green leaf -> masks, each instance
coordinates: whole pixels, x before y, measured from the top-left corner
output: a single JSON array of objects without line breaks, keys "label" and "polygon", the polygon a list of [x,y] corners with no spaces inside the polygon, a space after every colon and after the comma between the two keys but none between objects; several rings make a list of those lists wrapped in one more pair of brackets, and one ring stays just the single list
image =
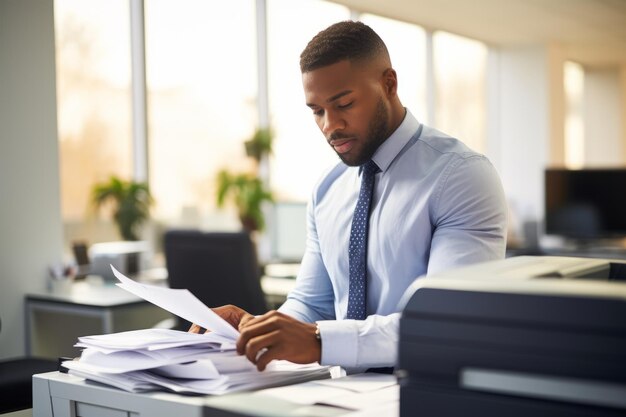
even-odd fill
[{"label": "green leaf", "polygon": [[228,199],[237,207],[239,217],[244,225],[249,225],[253,224],[256,229],[263,230],[265,223],[261,204],[265,201],[273,201],[273,197],[270,191],[266,189],[262,181],[255,175],[243,173],[237,174],[232,174],[225,170],[221,170],[217,176],[217,205],[222,208]]},{"label": "green leaf", "polygon": [[100,209],[103,205],[110,203],[113,205],[113,218],[123,239],[128,240],[139,240],[139,229],[142,223],[146,221],[149,217],[150,207],[154,201],[150,193],[148,184],[142,182],[126,181],[112,175],[107,182],[95,184],[92,193],[92,201],[96,209]]}]

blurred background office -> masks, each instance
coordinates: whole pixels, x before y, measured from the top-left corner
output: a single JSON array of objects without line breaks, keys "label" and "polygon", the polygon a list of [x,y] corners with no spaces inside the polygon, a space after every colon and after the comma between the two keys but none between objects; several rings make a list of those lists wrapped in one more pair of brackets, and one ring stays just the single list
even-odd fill
[{"label": "blurred background office", "polygon": [[[615,0],[410,0],[377,1],[373,0],[183,0],[0,0],[0,312],[3,327],[0,336],[0,358],[24,354],[24,294],[44,289],[48,267],[71,258],[73,241],[94,243],[121,240],[107,206],[101,214],[93,209],[93,188],[114,176],[127,181],[148,182],[154,200],[148,219],[139,230],[139,238],[149,243],[152,264],[163,265],[163,233],[170,228],[188,228],[209,231],[236,231],[242,228],[235,204],[217,205],[218,173],[224,169],[256,175],[275,200],[262,203],[267,228],[255,234],[261,262],[297,261],[303,249],[304,206],[317,178],[338,159],[325,142],[303,101],[298,56],[312,35],[338,20],[359,19],[372,26],[387,43],[399,80],[399,96],[419,120],[457,137],[492,160],[502,179],[510,209],[510,251],[537,246],[544,234],[546,168],[625,168],[626,157],[626,2]],[[245,145],[259,130],[272,131],[272,152],[255,160],[246,155]]]}]

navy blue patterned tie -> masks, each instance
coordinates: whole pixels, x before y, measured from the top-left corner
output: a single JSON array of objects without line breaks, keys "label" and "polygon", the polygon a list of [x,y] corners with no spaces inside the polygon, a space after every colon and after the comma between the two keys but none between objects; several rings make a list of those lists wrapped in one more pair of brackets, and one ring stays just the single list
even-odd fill
[{"label": "navy blue patterned tie", "polygon": [[361,186],[358,199],[353,217],[349,245],[349,294],[347,314],[347,319],[365,320],[366,316],[367,270],[367,263],[366,258],[368,234],[369,215],[374,185],[375,174],[380,171],[377,165],[371,160],[362,165],[361,182]]}]

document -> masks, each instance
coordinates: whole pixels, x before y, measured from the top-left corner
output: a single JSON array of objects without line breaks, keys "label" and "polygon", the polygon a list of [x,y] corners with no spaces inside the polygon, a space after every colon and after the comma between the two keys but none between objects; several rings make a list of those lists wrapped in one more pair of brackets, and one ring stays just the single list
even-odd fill
[{"label": "document", "polygon": [[398,384],[370,392],[355,392],[345,396],[329,398],[320,402],[320,404],[329,405],[356,410],[363,410],[373,408],[381,404],[390,404],[394,402],[399,402],[399,397],[400,393]]},{"label": "document", "polygon": [[180,393],[221,394],[238,391],[277,386],[331,377],[331,368],[314,363],[302,365],[284,361],[272,361],[262,373],[245,356],[236,354],[235,347],[239,332],[200,301],[187,290],[163,288],[138,283],[128,278],[112,267],[113,273],[120,281],[118,286],[174,314],[210,330],[210,333],[196,334],[166,329],[146,329],[109,334],[80,337],[75,346],[83,348],[81,357],[77,360],[63,362],[63,366],[69,369],[70,374],[116,387],[131,392],[141,392],[155,390],[167,390]]},{"label": "document", "polygon": [[112,351],[145,349],[148,350],[158,350],[186,346],[198,346],[218,348],[222,350],[234,348],[232,339],[219,335],[214,332],[199,334],[173,331],[170,329],[153,328],[155,329],[148,329],[128,331],[111,334],[79,337],[78,342],[74,346],[79,347],[96,349],[104,353]]},{"label": "document", "polygon": [[103,353],[93,349],[87,349],[82,352],[81,361],[84,365],[84,369],[98,372],[117,373],[122,373],[145,369],[155,368],[166,365],[191,362],[206,358],[210,356],[211,350],[199,348],[180,348],[176,349],[164,350],[157,351],[137,350],[128,350],[109,353]]},{"label": "document", "polygon": [[266,389],[259,391],[254,395],[270,396],[304,405],[322,404],[353,410],[360,410],[377,406],[381,404],[387,404],[399,401],[399,388],[395,376],[372,373],[366,373],[352,375],[340,378],[318,380],[297,385]]},{"label": "document", "polygon": [[190,292],[186,289],[175,289],[153,286],[139,283],[132,280],[122,274],[111,265],[114,275],[121,282],[116,285],[150,302],[190,322],[197,324],[218,334],[236,340],[240,333],[228,323],[199,300]]},{"label": "document", "polygon": [[393,416],[400,416],[400,406],[399,401],[392,401],[385,403],[376,405],[366,409],[362,409],[351,413],[345,414],[341,417],[370,417]]},{"label": "document", "polygon": [[335,388],[340,388],[351,391],[361,393],[380,390],[381,389],[396,385],[397,381],[396,377],[392,375],[373,373],[363,373],[359,374],[355,374],[340,378],[332,379],[321,381],[317,381],[314,383]]},{"label": "document", "polygon": [[[63,366],[69,369],[70,374],[106,384],[132,392],[141,392],[166,389],[177,393],[222,394],[240,391],[309,381],[330,376],[330,368],[316,364],[300,365],[284,361],[272,361],[264,372],[260,372],[246,358],[232,351],[217,355],[208,351],[202,358],[195,361],[154,367],[159,361],[151,363],[143,362],[140,369],[126,372],[117,372],[119,364],[111,367],[101,361],[99,365],[90,364],[94,357],[83,354],[79,360],[63,362]],[[220,365],[224,362],[230,363],[226,368]]]},{"label": "document", "polygon": [[341,388],[325,386],[314,382],[309,382],[300,384],[274,388],[264,389],[255,393],[254,395],[269,396],[295,403],[303,405],[313,405],[326,399],[340,397],[347,395],[351,392]]}]

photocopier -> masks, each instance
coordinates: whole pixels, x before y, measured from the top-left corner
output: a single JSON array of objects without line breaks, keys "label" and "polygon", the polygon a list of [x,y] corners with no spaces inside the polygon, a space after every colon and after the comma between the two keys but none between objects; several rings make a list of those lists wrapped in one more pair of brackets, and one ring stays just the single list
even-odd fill
[{"label": "photocopier", "polygon": [[551,417],[626,416],[626,261],[584,258],[552,257],[517,257],[457,269],[418,279],[405,295],[400,330],[398,378],[400,382],[400,416],[409,416]]}]

